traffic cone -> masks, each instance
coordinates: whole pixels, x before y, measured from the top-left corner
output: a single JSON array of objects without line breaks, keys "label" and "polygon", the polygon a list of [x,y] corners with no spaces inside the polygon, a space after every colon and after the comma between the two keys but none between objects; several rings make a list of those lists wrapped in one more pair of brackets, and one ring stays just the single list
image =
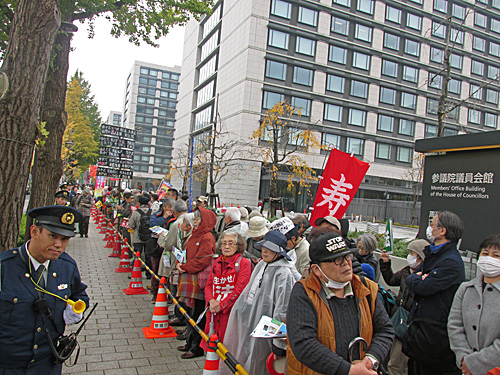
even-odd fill
[{"label": "traffic cone", "polygon": [[99,232],[101,234],[105,234],[107,230],[107,221],[106,217],[103,216],[103,218],[101,224],[101,228]]},{"label": "traffic cone", "polygon": [[114,229],[111,225],[108,229],[107,238],[107,244],[103,247],[106,248],[113,248],[114,246],[115,240]]},{"label": "traffic cone", "polygon": [[116,258],[120,257],[121,252],[121,248],[120,237],[118,233],[117,232],[115,241],[113,245],[113,249],[111,253],[108,257],[116,257]]},{"label": "traffic cone", "polygon": [[130,264],[129,253],[124,248],[121,255],[121,259],[118,268],[115,269],[115,273],[122,273],[129,272],[131,271]]},{"label": "traffic cone", "polygon": [[134,262],[129,288],[123,289],[124,293],[128,295],[149,294],[149,293],[143,286],[142,280],[141,263],[139,259],[141,253],[137,252],[136,258]]},{"label": "traffic cone", "polygon": [[96,216],[96,220],[95,218],[97,226],[96,228],[99,229],[101,229],[101,215],[102,215],[100,211],[99,210]]},{"label": "traffic cone", "polygon": [[212,346],[213,344],[215,347],[215,341],[219,340],[217,334],[213,334],[210,338],[210,340],[207,344],[207,348],[206,359],[203,372],[203,375],[215,375],[219,373],[219,357],[216,353]]},{"label": "traffic cone", "polygon": [[143,327],[142,329],[146,339],[160,338],[165,337],[176,337],[177,335],[175,331],[169,324],[168,316],[169,316],[167,299],[167,295],[163,285],[167,284],[166,283],[166,278],[162,277],[160,281],[160,285],[157,296],[154,310],[151,325],[148,327]]}]

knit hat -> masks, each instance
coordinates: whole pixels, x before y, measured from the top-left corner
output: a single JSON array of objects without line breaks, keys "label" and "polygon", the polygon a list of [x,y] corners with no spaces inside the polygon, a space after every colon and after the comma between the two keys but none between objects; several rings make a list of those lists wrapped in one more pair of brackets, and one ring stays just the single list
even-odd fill
[{"label": "knit hat", "polygon": [[423,239],[416,239],[418,240],[411,241],[408,245],[407,250],[415,252],[421,260],[424,260],[425,258],[424,252],[424,248],[430,244],[425,240]]},{"label": "knit hat", "polygon": [[249,221],[249,226],[247,231],[246,234],[248,237],[260,237],[264,235],[269,231],[266,226],[266,224],[267,220],[263,217],[255,216],[256,217],[252,217]]},{"label": "knit hat", "polygon": [[368,278],[372,281],[375,281],[375,272],[374,267],[367,263],[361,263],[361,267],[367,278]]}]

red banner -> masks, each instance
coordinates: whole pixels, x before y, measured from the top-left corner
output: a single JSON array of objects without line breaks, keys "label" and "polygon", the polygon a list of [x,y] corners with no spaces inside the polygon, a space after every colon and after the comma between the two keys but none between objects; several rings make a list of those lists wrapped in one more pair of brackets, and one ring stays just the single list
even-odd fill
[{"label": "red banner", "polygon": [[355,157],[336,149],[332,149],[321,179],[316,196],[314,204],[314,208],[310,220],[312,226],[317,219],[322,217],[331,216],[341,219],[355,195],[369,167],[368,163],[361,161]]},{"label": "red banner", "polygon": [[95,180],[97,176],[97,165],[90,165],[89,170],[90,168],[90,176],[94,178]]}]

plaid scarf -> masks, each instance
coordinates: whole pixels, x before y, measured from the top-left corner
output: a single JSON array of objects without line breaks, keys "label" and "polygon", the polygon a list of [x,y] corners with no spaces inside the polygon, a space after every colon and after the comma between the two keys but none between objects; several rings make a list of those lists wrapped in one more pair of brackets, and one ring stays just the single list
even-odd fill
[{"label": "plaid scarf", "polygon": [[185,302],[188,307],[194,308],[195,303],[195,299],[201,300],[205,300],[204,290],[199,288],[197,280],[197,274],[191,274],[184,271],[180,276],[177,293],[180,301]]}]

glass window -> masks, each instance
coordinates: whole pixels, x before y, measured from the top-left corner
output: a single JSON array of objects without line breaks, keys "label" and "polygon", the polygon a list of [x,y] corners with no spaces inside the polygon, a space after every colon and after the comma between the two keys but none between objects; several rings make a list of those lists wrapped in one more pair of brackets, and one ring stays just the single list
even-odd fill
[{"label": "glass window", "polygon": [[167,72],[162,71],[162,78],[165,79],[170,79],[170,74],[171,73]]},{"label": "glass window", "polygon": [[499,94],[497,91],[489,89],[486,89],[486,101],[493,104],[498,104],[499,102]]},{"label": "glass window", "polygon": [[322,145],[330,149],[337,148],[337,150],[340,146],[340,136],[332,134],[324,133],[322,135]]},{"label": "glass window", "polygon": [[200,59],[203,60],[211,54],[217,47],[219,43],[219,36],[220,32],[218,28],[211,37],[205,42],[204,43],[201,48],[201,52]]},{"label": "glass window", "polygon": [[434,47],[431,47],[430,57],[430,61],[438,63],[443,63],[444,57],[444,51],[442,50],[440,50]]},{"label": "glass window", "polygon": [[386,8],[386,20],[389,21],[399,24],[400,24],[401,20],[401,14],[402,14],[401,10],[387,5]]},{"label": "glass window", "polygon": [[483,52],[485,51],[485,40],[476,36],[473,36],[473,49]]},{"label": "glass window", "polygon": [[433,21],[432,28],[432,35],[444,39],[446,32],[446,26],[439,22],[435,21]]},{"label": "glass window", "polygon": [[376,157],[380,159],[390,160],[391,156],[391,145],[383,143],[377,143],[376,146]]},{"label": "glass window", "polygon": [[301,23],[316,27],[317,26],[318,12],[314,10],[302,7],[299,7],[298,22]]},{"label": "glass window", "polygon": [[468,116],[468,121],[471,123],[478,124],[480,123],[481,113],[480,111],[473,109],[469,109]]},{"label": "glass window", "polygon": [[427,98],[427,113],[430,114],[437,114],[438,110],[439,103],[438,100]]},{"label": "glass window", "polygon": [[353,67],[365,70],[369,70],[370,68],[370,56],[358,52],[354,52],[353,55]]},{"label": "glass window", "polygon": [[180,76],[180,74],[175,73],[171,73],[171,80],[178,81]]},{"label": "glass window", "polygon": [[439,11],[445,13],[447,13],[448,2],[445,0],[434,0],[434,10]]},{"label": "glass window", "polygon": [[463,45],[464,41],[464,35],[465,35],[463,31],[452,28],[450,35],[450,40],[455,43],[462,45]]},{"label": "glass window", "polygon": [[350,108],[349,111],[349,115],[348,124],[356,126],[364,127],[365,126],[366,118],[366,111]]},{"label": "glass window", "polygon": [[455,79],[451,79],[448,83],[448,91],[452,93],[459,94],[460,94],[461,90],[461,81]]},{"label": "glass window", "polygon": [[498,79],[500,76],[500,68],[499,68],[492,66],[488,66],[488,78],[493,79]]},{"label": "glass window", "polygon": [[307,86],[312,86],[313,78],[313,72],[312,70],[299,67],[294,67],[294,69],[293,82],[296,83]]},{"label": "glass window", "polygon": [[453,129],[445,127],[443,130],[443,136],[450,136],[457,135],[458,133],[457,129]]},{"label": "glass window", "polygon": [[332,15],[332,19],[331,30],[332,32],[344,35],[348,35],[349,31],[349,21],[333,16]]},{"label": "glass window", "polygon": [[285,95],[276,93],[264,91],[264,95],[263,108],[266,109],[270,109],[274,107],[277,104],[283,101],[284,100],[284,96]]},{"label": "glass window", "polygon": [[429,73],[429,79],[428,86],[436,89],[440,89],[442,88],[442,84],[443,80],[441,75]]},{"label": "glass window", "polygon": [[418,4],[422,4],[423,2],[423,0],[409,0],[411,1]]},{"label": "glass window", "polygon": [[344,77],[341,77],[333,75],[328,74],[327,79],[327,90],[339,93],[344,93],[345,79]]},{"label": "glass window", "polygon": [[310,115],[310,111],[311,101],[307,99],[295,97],[292,97],[291,102],[292,106],[299,109],[301,113],[302,116],[308,116]]},{"label": "glass window", "polygon": [[360,81],[352,80],[351,83],[351,88],[350,95],[357,97],[364,98],[366,99],[368,94],[368,84]]},{"label": "glass window", "polygon": [[280,0],[273,0],[272,3],[271,10],[271,14],[277,16],[288,19],[290,19],[291,15],[292,6],[290,3]]},{"label": "glass window", "polygon": [[298,36],[297,35],[296,42],[296,52],[302,54],[310,56],[314,56],[315,54],[315,48],[316,42],[313,40],[306,38]]},{"label": "glass window", "polygon": [[400,39],[398,36],[385,32],[384,39],[384,47],[395,50],[399,50]]},{"label": "glass window", "polygon": [[383,60],[382,63],[382,75],[384,75],[392,77],[397,77],[398,71],[398,64],[394,62],[386,60]]},{"label": "glass window", "polygon": [[336,63],[342,64],[346,64],[347,50],[343,48],[334,46],[330,46],[329,55],[329,60]]},{"label": "glass window", "polygon": [[416,109],[416,99],[417,99],[416,95],[404,92],[402,92],[401,97],[401,107],[411,109],[413,110]]},{"label": "glass window", "polygon": [[408,66],[404,66],[403,71],[403,80],[409,81],[415,83],[419,82],[418,81],[419,70],[416,68]]},{"label": "glass window", "polygon": [[491,26],[490,24],[491,31],[495,32],[496,33],[500,33],[500,21],[494,18],[491,18]]},{"label": "glass window", "polygon": [[464,20],[466,12],[465,7],[463,7],[457,4],[453,4],[452,7],[452,13],[453,17],[455,17],[461,20]]},{"label": "glass window", "polygon": [[355,38],[361,40],[368,42],[372,42],[372,28],[364,25],[356,24],[355,33]]},{"label": "glass window", "polygon": [[484,72],[484,63],[478,61],[472,60],[471,67],[471,73],[474,74],[481,76],[483,76]]},{"label": "glass window", "polygon": [[266,64],[266,77],[267,77],[279,80],[285,80],[286,78],[286,74],[287,66],[286,64],[274,61],[268,60]]},{"label": "glass window", "polygon": [[495,56],[500,57],[500,45],[496,43],[490,41],[489,46],[489,54]]},{"label": "glass window", "polygon": [[381,87],[380,90],[380,95],[379,102],[382,103],[394,105],[395,104],[396,96],[396,90],[391,89],[383,87]]},{"label": "glass window", "polygon": [[362,156],[363,154],[363,148],[364,142],[362,139],[347,137],[346,142],[346,153],[351,153],[355,155],[359,155]]},{"label": "glass window", "polygon": [[398,146],[397,151],[397,155],[396,160],[399,162],[410,163],[412,158],[412,148]]},{"label": "glass window", "polygon": [[410,28],[415,29],[420,31],[422,26],[422,17],[409,13],[407,15],[407,26]]},{"label": "glass window", "polygon": [[474,20],[474,24],[477,26],[484,28],[486,28],[487,22],[487,16],[477,12],[475,12]]},{"label": "glass window", "polygon": [[[215,55],[201,67],[199,71],[199,83],[202,83],[216,71],[217,59],[217,55]],[[177,84],[175,83],[171,83],[171,86],[175,85],[175,89],[177,89]]]},{"label": "glass window", "polygon": [[482,91],[483,89],[479,86],[472,84],[470,84],[470,89],[469,93],[471,97],[471,98],[479,100],[483,99],[482,98]]},{"label": "glass window", "polygon": [[414,136],[415,122],[411,120],[405,119],[400,119],[399,126],[399,134],[410,136]]},{"label": "glass window", "polygon": [[493,7],[497,9],[500,9],[500,0],[492,0],[491,4],[492,6]]},{"label": "glass window", "polygon": [[426,124],[425,127],[424,137],[427,138],[437,137],[438,133],[438,126],[434,125]]},{"label": "glass window", "polygon": [[357,9],[358,11],[370,14],[373,14],[374,6],[374,1],[372,0],[357,0]]},{"label": "glass window", "polygon": [[420,53],[420,43],[409,39],[408,38],[405,42],[405,53],[414,56],[419,57]]},{"label": "glass window", "polygon": [[351,5],[351,0],[333,0],[332,3],[335,4],[341,5],[346,7],[350,7]]},{"label": "glass window", "polygon": [[496,114],[486,113],[485,114],[485,126],[497,129],[498,120],[498,116]]},{"label": "glass window", "polygon": [[149,69],[144,67],[140,67],[140,74],[143,74],[148,75],[149,73]]},{"label": "glass window", "polygon": [[288,49],[289,38],[289,34],[279,31],[271,29],[269,31],[269,42],[268,44],[273,47],[284,49]]},{"label": "glass window", "polygon": [[393,132],[394,122],[394,117],[380,114],[378,116],[378,130],[389,132]]},{"label": "glass window", "polygon": [[327,103],[325,103],[325,112],[324,119],[329,121],[340,122],[341,122],[343,108],[340,106]]},{"label": "glass window", "polygon": [[451,54],[450,57],[450,66],[457,69],[462,69],[463,60],[463,56],[454,54]]}]

